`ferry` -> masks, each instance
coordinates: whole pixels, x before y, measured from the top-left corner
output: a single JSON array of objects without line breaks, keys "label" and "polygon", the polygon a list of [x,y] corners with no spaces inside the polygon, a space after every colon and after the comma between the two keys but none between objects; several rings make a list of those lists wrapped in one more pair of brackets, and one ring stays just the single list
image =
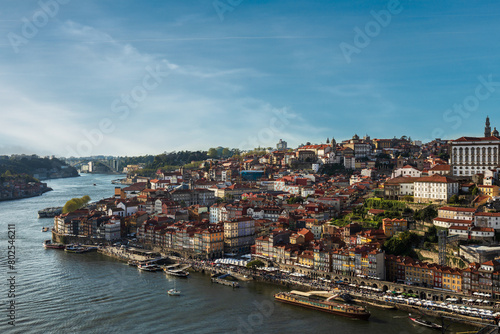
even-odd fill
[{"label": "ferry", "polygon": [[328,295],[323,291],[319,291],[303,292],[295,290],[289,292],[280,292],[274,295],[275,300],[290,304],[314,309],[346,317],[367,320],[371,314],[364,307],[334,302],[332,300],[338,296],[336,295]]},{"label": "ferry", "polygon": [[65,245],[60,243],[51,243],[53,242],[49,239],[43,242],[43,247],[47,249],[64,249],[65,247]]}]

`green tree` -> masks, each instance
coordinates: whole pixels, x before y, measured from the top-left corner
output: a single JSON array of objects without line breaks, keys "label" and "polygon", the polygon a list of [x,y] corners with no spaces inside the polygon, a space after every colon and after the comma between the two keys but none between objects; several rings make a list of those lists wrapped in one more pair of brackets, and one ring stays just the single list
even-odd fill
[{"label": "green tree", "polygon": [[253,269],[265,266],[265,263],[263,261],[256,259],[258,260],[253,260],[247,263],[246,267],[249,268]]},{"label": "green tree", "polygon": [[222,151],[222,157],[229,157],[231,154],[229,149],[228,148],[224,148]]},{"label": "green tree", "polygon": [[417,220],[430,221],[435,218],[437,217],[437,210],[436,210],[431,206],[427,206],[427,207],[421,210],[417,210],[414,215],[414,218]]},{"label": "green tree", "polygon": [[214,148],[210,148],[208,151],[208,156],[211,158],[216,158],[218,157],[218,153],[216,149]]},{"label": "green tree", "polygon": [[473,197],[474,195],[474,197],[478,195],[479,191],[478,187],[476,186],[475,185],[473,189],[472,187],[471,193]]},{"label": "green tree", "polygon": [[451,196],[449,202],[453,204],[458,204],[459,202],[459,198],[457,194],[455,194]]},{"label": "green tree", "polygon": [[65,203],[64,207],[63,208],[63,213],[69,213],[74,211],[80,209],[89,203],[91,199],[88,195],[86,195],[81,198],[73,198]]},{"label": "green tree", "polygon": [[428,230],[427,235],[427,241],[432,242],[430,243],[435,243],[438,241],[437,230],[436,226],[432,225]]},{"label": "green tree", "polygon": [[298,196],[299,197],[289,197],[291,198],[287,199],[287,203],[290,204],[303,203],[304,199],[302,197]]},{"label": "green tree", "polygon": [[413,247],[419,242],[419,237],[415,233],[405,232],[400,234],[389,239],[384,243],[383,248],[387,253],[395,255],[409,255],[413,251]]}]

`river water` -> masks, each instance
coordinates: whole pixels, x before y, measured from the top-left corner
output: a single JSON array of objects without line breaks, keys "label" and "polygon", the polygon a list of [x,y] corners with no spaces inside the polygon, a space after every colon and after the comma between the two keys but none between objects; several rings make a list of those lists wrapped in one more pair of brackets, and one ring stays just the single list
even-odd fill
[{"label": "river water", "polygon": [[[112,196],[114,187],[110,181],[118,176],[102,175],[82,175],[81,177],[46,181],[55,190],[34,198],[4,202],[0,202],[0,269],[1,273],[0,296],[0,333],[219,333],[430,333],[434,331],[412,324],[408,319],[406,313],[398,311],[384,311],[374,308],[368,308],[373,313],[369,321],[353,320],[299,307],[273,302],[273,294],[280,291],[280,287],[268,284],[252,282],[242,283],[242,288],[234,290],[228,287],[210,283],[210,276],[194,273],[187,279],[170,278],[162,273],[141,272],[123,263],[97,253],[71,254],[58,250],[45,250],[42,246],[43,240],[50,238],[50,234],[41,232],[42,226],[52,226],[53,219],[37,219],[37,211],[46,207],[61,206],[70,198],[89,195],[93,201]],[[8,232],[9,223],[15,230],[15,268],[9,268],[7,250],[9,245]],[[13,300],[15,308],[15,326],[9,325],[9,305]],[[174,279],[176,287],[182,291],[182,296],[167,296],[167,290],[174,287]],[[15,289],[15,297],[8,295],[11,288]],[[11,285],[8,280],[14,276],[15,284]],[[461,330],[460,326],[454,325],[454,330]]]}]

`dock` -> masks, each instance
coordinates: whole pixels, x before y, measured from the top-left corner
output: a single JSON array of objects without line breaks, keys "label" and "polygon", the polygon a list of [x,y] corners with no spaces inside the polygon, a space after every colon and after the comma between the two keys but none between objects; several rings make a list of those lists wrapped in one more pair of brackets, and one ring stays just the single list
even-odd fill
[{"label": "dock", "polygon": [[228,286],[235,288],[239,288],[240,287],[238,282],[227,279],[225,279],[229,277],[231,278],[235,278],[229,274],[223,274],[223,275],[216,277],[212,277],[211,279],[212,283],[216,283]]}]

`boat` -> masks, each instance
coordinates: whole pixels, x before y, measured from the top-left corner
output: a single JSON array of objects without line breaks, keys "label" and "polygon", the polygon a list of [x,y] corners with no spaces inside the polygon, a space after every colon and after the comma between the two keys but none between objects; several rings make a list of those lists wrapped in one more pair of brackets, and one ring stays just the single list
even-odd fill
[{"label": "boat", "polygon": [[43,227],[42,230],[42,232],[48,232],[50,228],[51,227]]},{"label": "boat", "polygon": [[187,271],[177,270],[179,271],[174,270],[170,270],[165,268],[164,270],[166,274],[174,276],[183,278],[187,278],[189,276],[189,272]]},{"label": "boat", "polygon": [[371,314],[365,307],[345,304],[332,301],[338,295],[333,295],[327,298],[323,295],[317,294],[314,292],[303,292],[294,290],[289,292],[280,292],[274,295],[275,300],[293,305],[305,307],[322,311],[346,317],[364,320],[368,320]]},{"label": "boat", "polygon": [[172,296],[180,296],[181,293],[180,290],[178,290],[174,288],[173,289],[169,289],[167,293]]},{"label": "boat", "polygon": [[160,271],[161,269],[162,268],[155,264],[141,264],[137,265],[137,268],[142,271],[147,271],[151,272]]},{"label": "boat", "polygon": [[423,326],[438,330],[442,330],[442,326],[438,324],[430,322],[431,321],[424,320],[418,317],[413,317],[410,313],[409,315],[409,319],[415,323]]},{"label": "boat", "polygon": [[86,247],[78,245],[67,245],[64,250],[66,251],[64,252],[75,253],[82,253],[90,251],[90,249]]},{"label": "boat", "polygon": [[38,218],[51,218],[56,216],[62,214],[63,207],[49,207],[51,208],[46,208],[38,211]]},{"label": "boat", "polygon": [[43,247],[47,249],[64,249],[65,247],[65,245],[60,243],[51,243],[53,242],[49,239],[43,242]]}]

